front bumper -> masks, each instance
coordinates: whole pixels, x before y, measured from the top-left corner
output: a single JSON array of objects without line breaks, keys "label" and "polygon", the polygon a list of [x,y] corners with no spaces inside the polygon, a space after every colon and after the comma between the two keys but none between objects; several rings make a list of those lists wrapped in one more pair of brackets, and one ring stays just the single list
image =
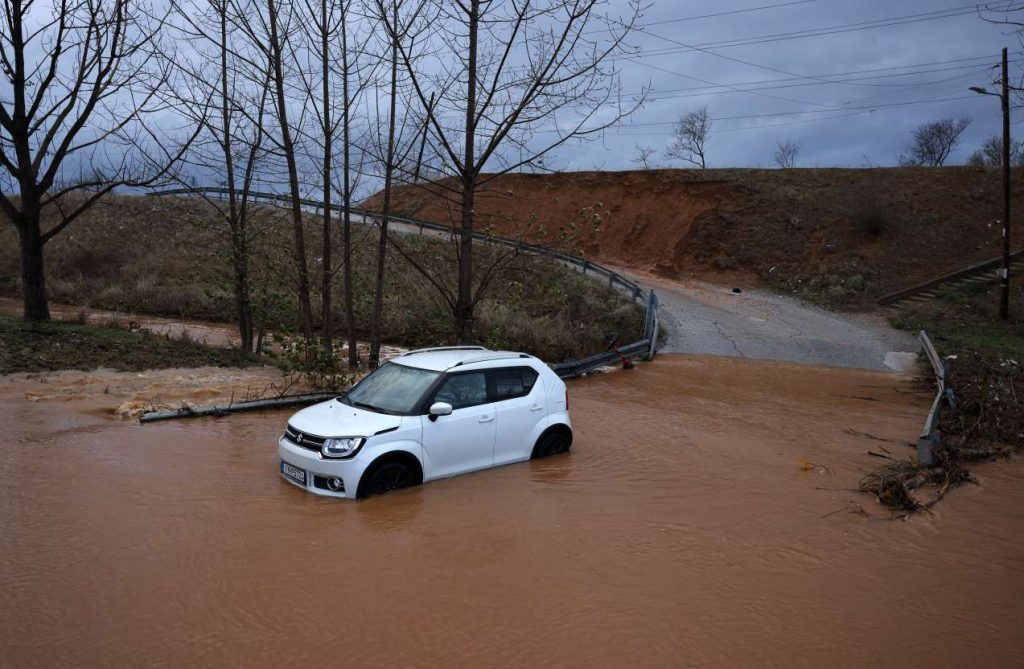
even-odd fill
[{"label": "front bumper", "polygon": [[[317,453],[294,445],[282,437],[278,440],[279,466],[279,473],[283,479],[296,486],[318,495],[340,498],[355,499],[360,478],[365,465],[355,460],[334,460],[324,458]],[[281,462],[303,472],[304,476],[301,481],[285,473],[285,468]],[[332,490],[329,485],[331,479],[340,479],[344,486],[339,490]]]}]

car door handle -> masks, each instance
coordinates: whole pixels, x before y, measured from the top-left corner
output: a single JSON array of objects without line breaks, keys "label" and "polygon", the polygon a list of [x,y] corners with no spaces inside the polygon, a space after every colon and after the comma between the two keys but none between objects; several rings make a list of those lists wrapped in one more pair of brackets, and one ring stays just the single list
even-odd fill
[{"label": "car door handle", "polygon": [[529,408],[530,411],[533,412],[539,411],[543,409],[543,407],[538,405],[534,405]]},{"label": "car door handle", "polygon": [[488,423],[494,421],[494,417],[492,416],[486,416],[481,418],[480,417],[479,423]]}]

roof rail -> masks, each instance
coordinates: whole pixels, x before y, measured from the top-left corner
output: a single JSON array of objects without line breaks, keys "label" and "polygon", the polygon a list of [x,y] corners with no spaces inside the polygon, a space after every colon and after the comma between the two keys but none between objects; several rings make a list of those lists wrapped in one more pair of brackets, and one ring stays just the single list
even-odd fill
[{"label": "roof rail", "polygon": [[482,346],[475,346],[467,345],[464,346],[431,347],[408,351],[397,357],[401,357],[413,354],[441,351],[474,350],[486,351],[487,349]]},{"label": "roof rail", "polygon": [[493,360],[530,358],[532,356],[522,353],[503,351],[495,351],[488,355],[465,359],[456,363],[449,368],[452,368],[464,365]]}]

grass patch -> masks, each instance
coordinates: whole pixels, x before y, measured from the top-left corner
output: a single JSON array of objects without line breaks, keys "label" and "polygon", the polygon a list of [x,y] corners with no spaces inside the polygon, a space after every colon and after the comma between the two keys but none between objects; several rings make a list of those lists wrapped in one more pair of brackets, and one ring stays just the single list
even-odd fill
[{"label": "grass patch", "polygon": [[[56,303],[185,319],[232,323],[236,317],[229,239],[210,204],[196,198],[111,196],[95,206],[70,228],[46,245],[46,264],[49,298]],[[643,306],[627,303],[622,294],[551,260],[522,254],[508,257],[509,249],[481,244],[473,249],[478,278],[497,260],[499,268],[476,311],[475,340],[482,345],[526,351],[552,363],[602,352],[612,338],[626,344],[643,338]],[[251,288],[257,327],[283,335],[296,334],[299,322],[292,259],[292,233],[287,211],[260,206],[251,221]],[[390,247],[386,264],[382,335],[385,342],[412,347],[453,343],[454,332],[448,308],[433,287]],[[356,335],[365,341],[369,334],[376,266],[377,227],[357,225],[353,226],[353,285]],[[397,235],[404,249],[436,275],[455,280],[455,244],[431,236]],[[18,242],[12,226],[0,226],[0,295],[20,296]],[[322,221],[310,215],[305,232],[315,322],[321,322]],[[346,332],[340,272],[335,275],[331,312],[336,334]],[[335,238],[333,268],[336,273],[342,245]]]},{"label": "grass patch", "polygon": [[90,370],[100,368],[111,368],[121,371],[137,371],[166,368],[210,366],[235,367],[256,364],[255,359],[236,350],[207,347],[191,341],[174,339],[144,331],[131,330],[121,327],[96,326],[61,322],[34,323],[11,317],[0,316],[0,374],[47,371],[66,369]]},{"label": "grass patch", "polygon": [[907,303],[890,319],[895,327],[912,331],[926,330],[942,355],[959,355],[965,353],[975,353],[996,359],[1011,357],[1019,359],[1024,356],[1024,285],[1011,285],[1010,318],[1004,321],[998,316],[999,290],[996,284],[988,285],[945,287],[938,292],[936,299],[924,304]]}]

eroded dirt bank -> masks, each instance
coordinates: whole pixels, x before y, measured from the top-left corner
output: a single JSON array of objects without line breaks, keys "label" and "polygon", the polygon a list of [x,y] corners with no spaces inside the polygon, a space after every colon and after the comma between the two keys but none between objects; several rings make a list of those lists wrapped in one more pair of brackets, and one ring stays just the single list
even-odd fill
[{"label": "eroded dirt bank", "polygon": [[[999,216],[999,184],[994,173],[977,167],[937,168],[815,169],[666,169],[617,172],[592,171],[502,175],[488,182],[476,195],[477,227],[547,245],[581,250],[600,261],[672,278],[726,276],[731,283],[756,280],[833,305],[868,306],[880,295],[999,254],[1000,239],[990,226]],[[391,204],[397,213],[450,225],[459,206],[448,201],[449,191],[416,185],[397,189]],[[365,202],[367,209],[380,208],[380,193]],[[1024,194],[1015,187],[1014,206],[1024,205]],[[1013,239],[1021,239],[1022,227],[1015,229]]]},{"label": "eroded dirt bank", "polygon": [[287,412],[142,426],[110,417],[103,393],[77,399],[27,398],[44,384],[20,379],[0,382],[0,416],[6,432],[0,479],[0,662],[9,666],[277,666],[313,663],[323,666],[651,666],[708,665],[865,666],[1009,666],[1024,663],[1024,470],[1016,460],[976,467],[982,486],[958,489],[932,514],[896,523],[868,497],[847,491],[875,461],[865,453],[881,444],[899,455],[919,428],[929,397],[915,392],[906,376],[724,358],[664,356],[657,363],[571,384],[577,439],[572,455],[442,481],[361,504],[318,499],[279,481],[274,444]]}]

